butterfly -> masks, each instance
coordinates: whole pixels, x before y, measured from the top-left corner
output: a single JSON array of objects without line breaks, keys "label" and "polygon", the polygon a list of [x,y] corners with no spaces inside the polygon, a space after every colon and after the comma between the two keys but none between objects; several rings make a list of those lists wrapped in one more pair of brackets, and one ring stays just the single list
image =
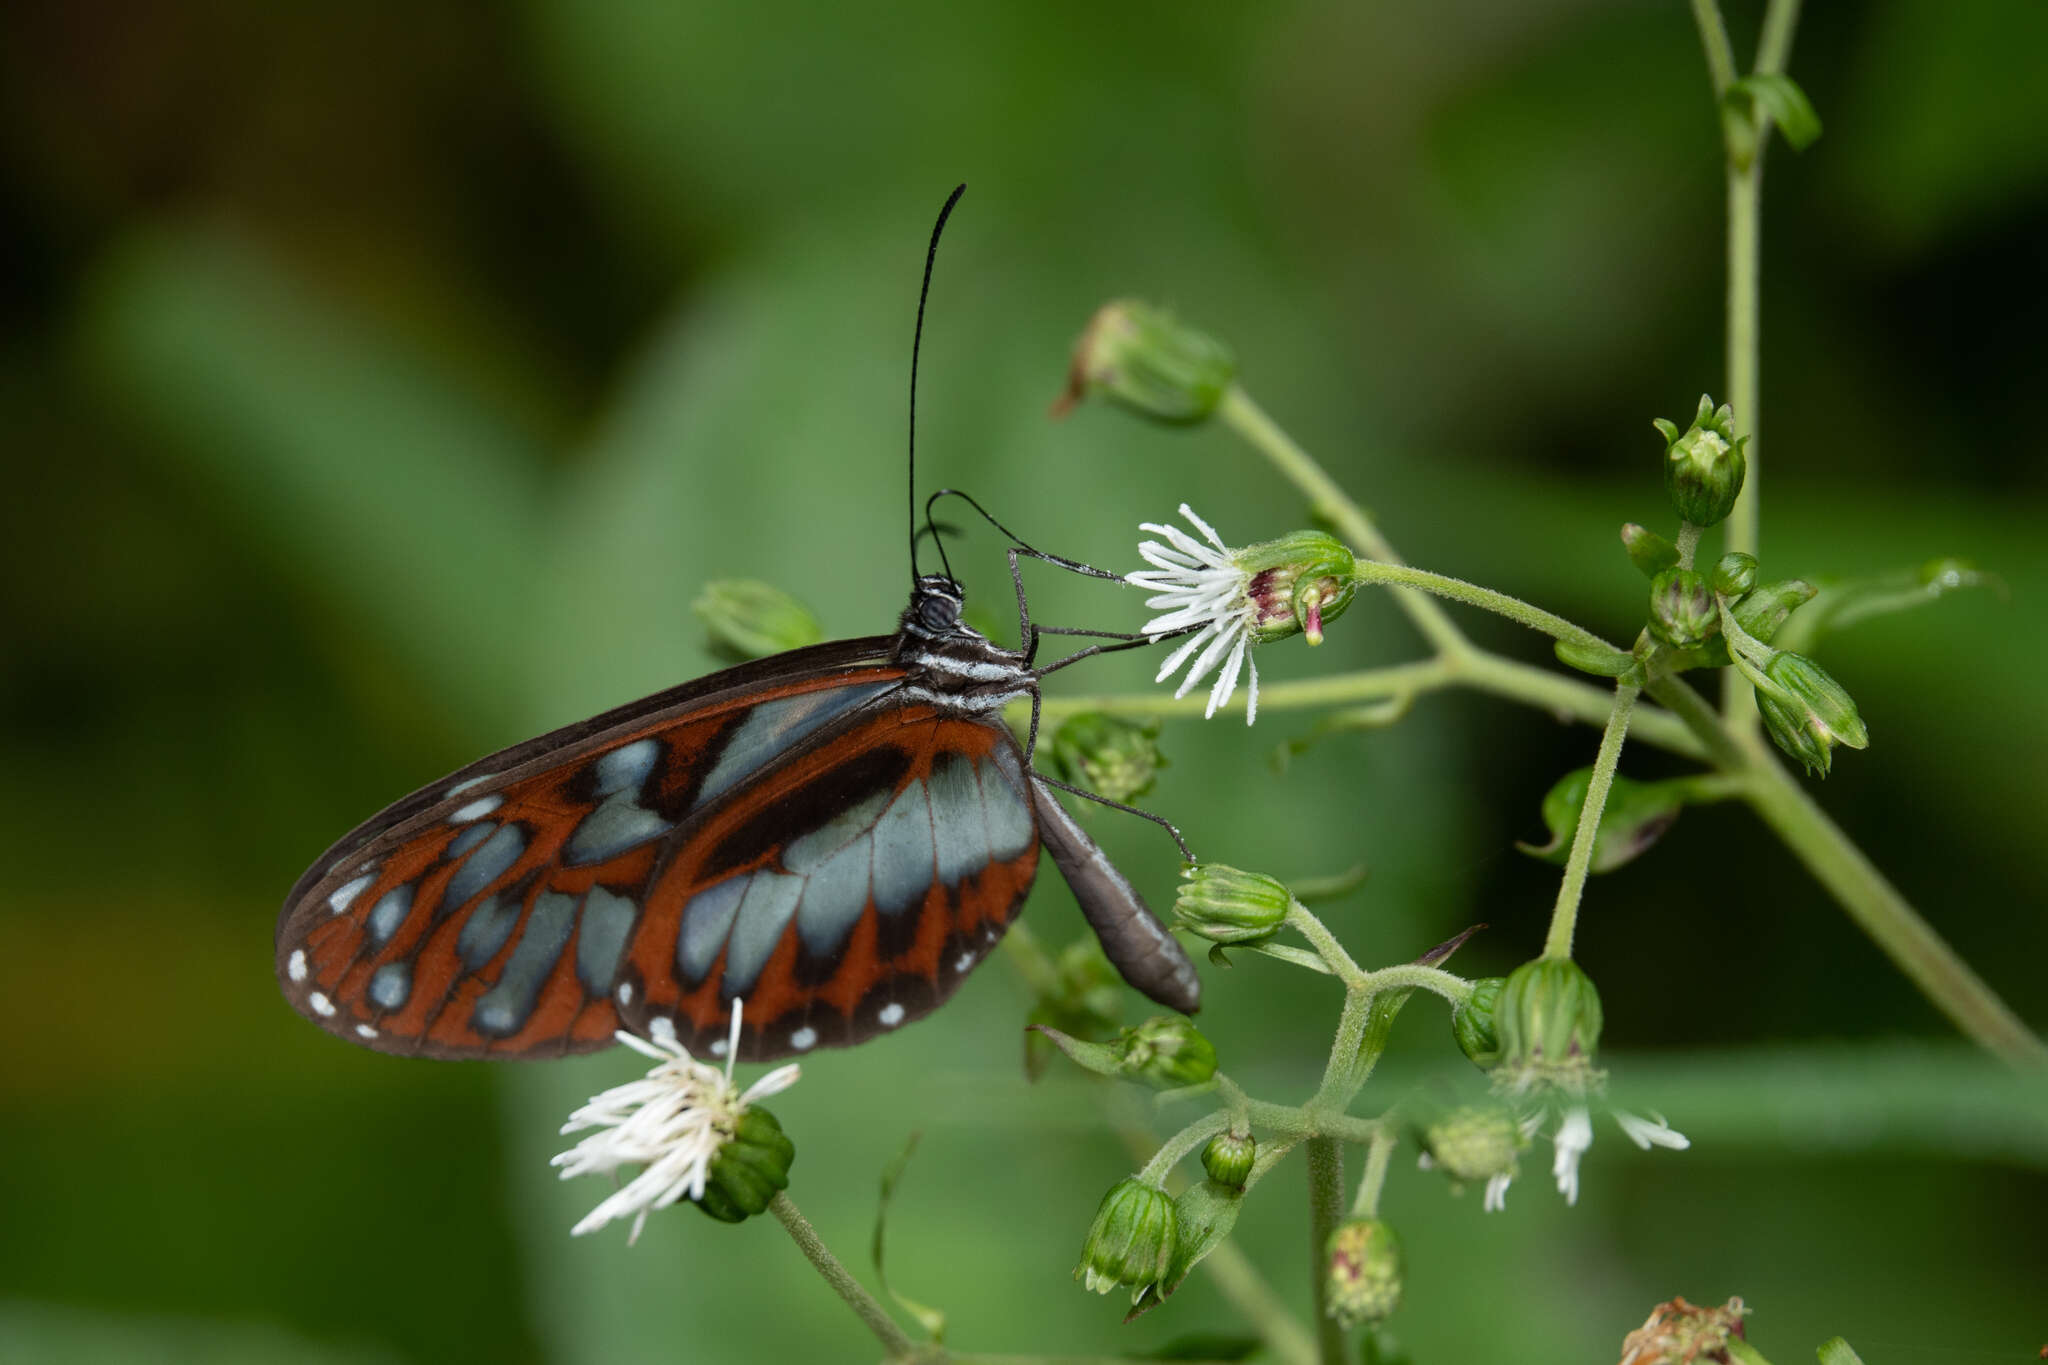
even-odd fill
[{"label": "butterfly", "polygon": [[[963,589],[950,573],[917,574],[913,533],[913,592],[893,634],[814,645],[718,672],[485,757],[400,800],[339,840],[297,881],[281,911],[273,946],[285,999],[328,1032],[382,1052],[443,1058],[556,1057],[609,1047],[620,1029],[722,1057],[735,1007],[743,1014],[736,1055],[757,1061],[857,1043],[897,1029],[942,1004],[994,947],[1029,895],[1043,848],[1054,859],[1112,962],[1132,985],[1165,1006],[1192,1013],[1201,996],[1194,964],[1059,800],[1030,762],[1041,677],[1103,645],[1041,667],[1013,550],[1024,649],[1004,649],[962,621]],[[1001,716],[1011,701],[1033,701],[1032,746],[1021,746]],[[1103,575],[1015,542],[1023,553]],[[932,233],[935,248],[957,189]]]}]

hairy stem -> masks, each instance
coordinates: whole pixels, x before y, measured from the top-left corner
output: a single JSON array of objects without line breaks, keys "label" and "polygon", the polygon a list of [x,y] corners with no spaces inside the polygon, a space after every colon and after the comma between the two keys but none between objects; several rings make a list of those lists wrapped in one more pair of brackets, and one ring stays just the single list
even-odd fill
[{"label": "hairy stem", "polygon": [[1379,1202],[1392,1155],[1398,1140],[1389,1133],[1376,1138],[1368,1149],[1367,1164],[1352,1210],[1352,1217],[1374,1218],[1378,1216]]},{"label": "hairy stem", "polygon": [[1332,1138],[1320,1137],[1309,1140],[1306,1153],[1311,1214],[1311,1270],[1316,1334],[1321,1365],[1342,1365],[1344,1357],[1344,1336],[1342,1328],[1329,1314],[1324,1258],[1326,1245],[1341,1215],[1343,1192],[1343,1163],[1341,1146]]},{"label": "hairy stem", "polygon": [[[1261,712],[1330,708],[1418,696],[1451,686],[1461,686],[1544,710],[1562,719],[1600,725],[1611,710],[1611,694],[1604,689],[1555,672],[1471,648],[1466,654],[1260,687]],[[1206,708],[1206,697],[1200,694],[1178,699],[1159,693],[1118,693],[1044,698],[1041,709],[1042,725],[1049,728],[1072,715],[1085,712],[1135,716],[1200,716]],[[1676,717],[1661,711],[1647,711],[1636,718],[1633,732],[1640,741],[1685,757],[1704,758],[1706,753],[1695,733]],[[1028,717],[1028,702],[1013,707],[1013,723]],[[1244,701],[1239,695],[1222,710],[1242,709]]]},{"label": "hairy stem", "polygon": [[1362,560],[1357,561],[1353,580],[1361,584],[1397,585],[1418,588],[1436,595],[1489,610],[1559,640],[1586,645],[1605,646],[1598,636],[1567,620],[1508,595],[1455,578],[1399,564]]},{"label": "hairy stem", "polygon": [[1597,839],[1598,829],[1631,716],[1640,688],[1627,682],[1616,686],[1612,711],[1602,737],[1556,901],[1543,955],[1568,959],[1571,955],[1577,913]]},{"label": "hairy stem", "polygon": [[839,1296],[848,1304],[880,1342],[890,1360],[909,1360],[915,1358],[918,1347],[903,1330],[825,1245],[813,1227],[783,1191],[775,1195],[769,1207],[811,1264]]}]

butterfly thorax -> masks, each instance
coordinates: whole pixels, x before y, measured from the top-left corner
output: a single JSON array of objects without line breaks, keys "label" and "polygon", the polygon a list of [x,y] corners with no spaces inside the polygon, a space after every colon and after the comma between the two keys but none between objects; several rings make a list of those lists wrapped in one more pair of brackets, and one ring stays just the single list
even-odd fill
[{"label": "butterfly thorax", "polygon": [[958,583],[944,575],[926,575],[918,578],[911,601],[902,614],[892,648],[892,660],[907,670],[906,686],[947,710],[968,713],[989,712],[1036,690],[1036,679],[1021,652],[1004,649],[959,619],[965,597]]}]

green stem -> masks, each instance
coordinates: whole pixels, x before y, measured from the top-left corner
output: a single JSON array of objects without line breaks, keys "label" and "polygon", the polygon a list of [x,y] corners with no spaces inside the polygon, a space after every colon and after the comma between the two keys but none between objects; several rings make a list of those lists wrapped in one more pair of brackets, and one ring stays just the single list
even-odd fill
[{"label": "green stem", "polygon": [[1681,525],[1675,545],[1679,558],[1679,567],[1685,569],[1694,568],[1698,545],[1705,528],[1685,520]]},{"label": "green stem", "polygon": [[1758,765],[1750,791],[1750,805],[1836,899],[1869,938],[1881,948],[1910,980],[1967,1035],[2014,1066],[2048,1068],[2048,1048],[1922,917],[1781,765],[1764,755]]},{"label": "green stem", "polygon": [[1462,1005],[1471,998],[1474,987],[1470,981],[1437,968],[1410,963],[1394,965],[1372,971],[1367,978],[1367,986],[1376,994],[1389,990],[1405,988],[1421,988],[1438,995],[1455,1005]]},{"label": "green stem", "polygon": [[1717,99],[1726,92],[1736,78],[1732,47],[1716,0],[1692,0],[1692,6]]},{"label": "green stem", "polygon": [[1617,684],[1612,709],[1598,751],[1554,909],[1544,951],[1546,957],[1570,958],[1577,913],[1596,843],[1598,828],[1639,690],[1634,684]]},{"label": "green stem", "polygon": [[1455,578],[1403,565],[1367,559],[1357,561],[1353,577],[1357,583],[1412,587],[1496,613],[1559,640],[1586,645],[1608,647],[1598,636],[1567,620],[1508,595]]},{"label": "green stem", "polygon": [[814,1229],[784,1192],[774,1195],[769,1207],[814,1268],[853,1310],[876,1337],[891,1360],[911,1360],[919,1349],[903,1330],[825,1245]]},{"label": "green stem", "polygon": [[1744,1338],[1731,1338],[1727,1344],[1727,1351],[1731,1360],[1741,1365],[1771,1365],[1767,1358]]},{"label": "green stem", "polygon": [[1227,1111],[1218,1110],[1188,1125],[1160,1146],[1137,1174],[1137,1180],[1161,1186],[1168,1172],[1201,1144],[1230,1125],[1231,1117]]},{"label": "green stem", "polygon": [[1782,73],[1788,61],[1800,9],[1800,0],[1772,0],[1765,14],[1755,67],[1757,73],[1774,74]]},{"label": "green stem", "polygon": [[1368,1149],[1367,1164],[1352,1210],[1352,1217],[1374,1218],[1378,1216],[1379,1202],[1392,1155],[1398,1140],[1389,1133],[1376,1138]]},{"label": "green stem", "polygon": [[[1217,412],[1223,421],[1258,450],[1308,496],[1312,514],[1323,518],[1355,549],[1388,566],[1404,562],[1362,508],[1331,479],[1325,470],[1260,408],[1240,386],[1233,384],[1224,394]],[[1441,654],[1468,648],[1466,638],[1446,612],[1419,591],[1401,587],[1393,596],[1421,633]]]},{"label": "green stem", "polygon": [[1341,1365],[1344,1358],[1344,1336],[1342,1328],[1329,1314],[1324,1260],[1326,1244],[1341,1215],[1343,1188],[1342,1148],[1333,1138],[1319,1137],[1308,1141],[1306,1154],[1311,1215],[1311,1275],[1314,1288],[1313,1309],[1321,1365]]},{"label": "green stem", "polygon": [[1314,913],[1296,901],[1289,906],[1284,923],[1306,938],[1333,974],[1350,989],[1364,985],[1366,976],[1335,936]]},{"label": "green stem", "polygon": [[[1464,654],[1289,683],[1261,686],[1261,711],[1277,711],[1330,708],[1419,695],[1457,685],[1551,712],[1561,718],[1596,725],[1603,723],[1611,707],[1611,694],[1602,688],[1544,669],[1470,647]],[[1084,712],[1137,716],[1201,716],[1207,700],[1199,694],[1177,699],[1156,692],[1047,697],[1041,704],[1041,725],[1048,729],[1066,717]],[[1652,710],[1636,718],[1635,730],[1638,740],[1686,757],[1704,758],[1704,750],[1692,731],[1675,716]],[[1015,706],[1012,721],[1020,724],[1028,715],[1028,702]],[[1241,709],[1245,703],[1241,693],[1224,710]]]},{"label": "green stem", "polygon": [[1275,1358],[1287,1365],[1315,1365],[1315,1343],[1286,1304],[1282,1302],[1244,1252],[1235,1243],[1227,1241],[1216,1247],[1201,1263],[1201,1267],[1229,1301],[1257,1327]]},{"label": "green stem", "polygon": [[[1759,545],[1760,460],[1759,417],[1760,208],[1763,159],[1760,135],[1758,149],[1746,167],[1727,166],[1727,270],[1726,375],[1737,434],[1748,438],[1744,450],[1748,467],[1743,487],[1725,526],[1725,546],[1728,551],[1757,554]],[[1723,676],[1723,709],[1736,736],[1754,734],[1759,719],[1749,681],[1734,669]]]}]

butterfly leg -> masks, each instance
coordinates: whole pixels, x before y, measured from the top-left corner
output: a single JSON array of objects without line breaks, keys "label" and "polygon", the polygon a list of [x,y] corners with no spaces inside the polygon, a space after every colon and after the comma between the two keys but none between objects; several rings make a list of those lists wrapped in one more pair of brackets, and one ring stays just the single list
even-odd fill
[{"label": "butterfly leg", "polygon": [[1136,807],[1114,801],[1106,797],[1034,772],[1037,781],[1101,805],[1146,819],[1165,829],[1174,841],[1184,861],[1190,863],[1197,861],[1177,827],[1163,817]]}]

